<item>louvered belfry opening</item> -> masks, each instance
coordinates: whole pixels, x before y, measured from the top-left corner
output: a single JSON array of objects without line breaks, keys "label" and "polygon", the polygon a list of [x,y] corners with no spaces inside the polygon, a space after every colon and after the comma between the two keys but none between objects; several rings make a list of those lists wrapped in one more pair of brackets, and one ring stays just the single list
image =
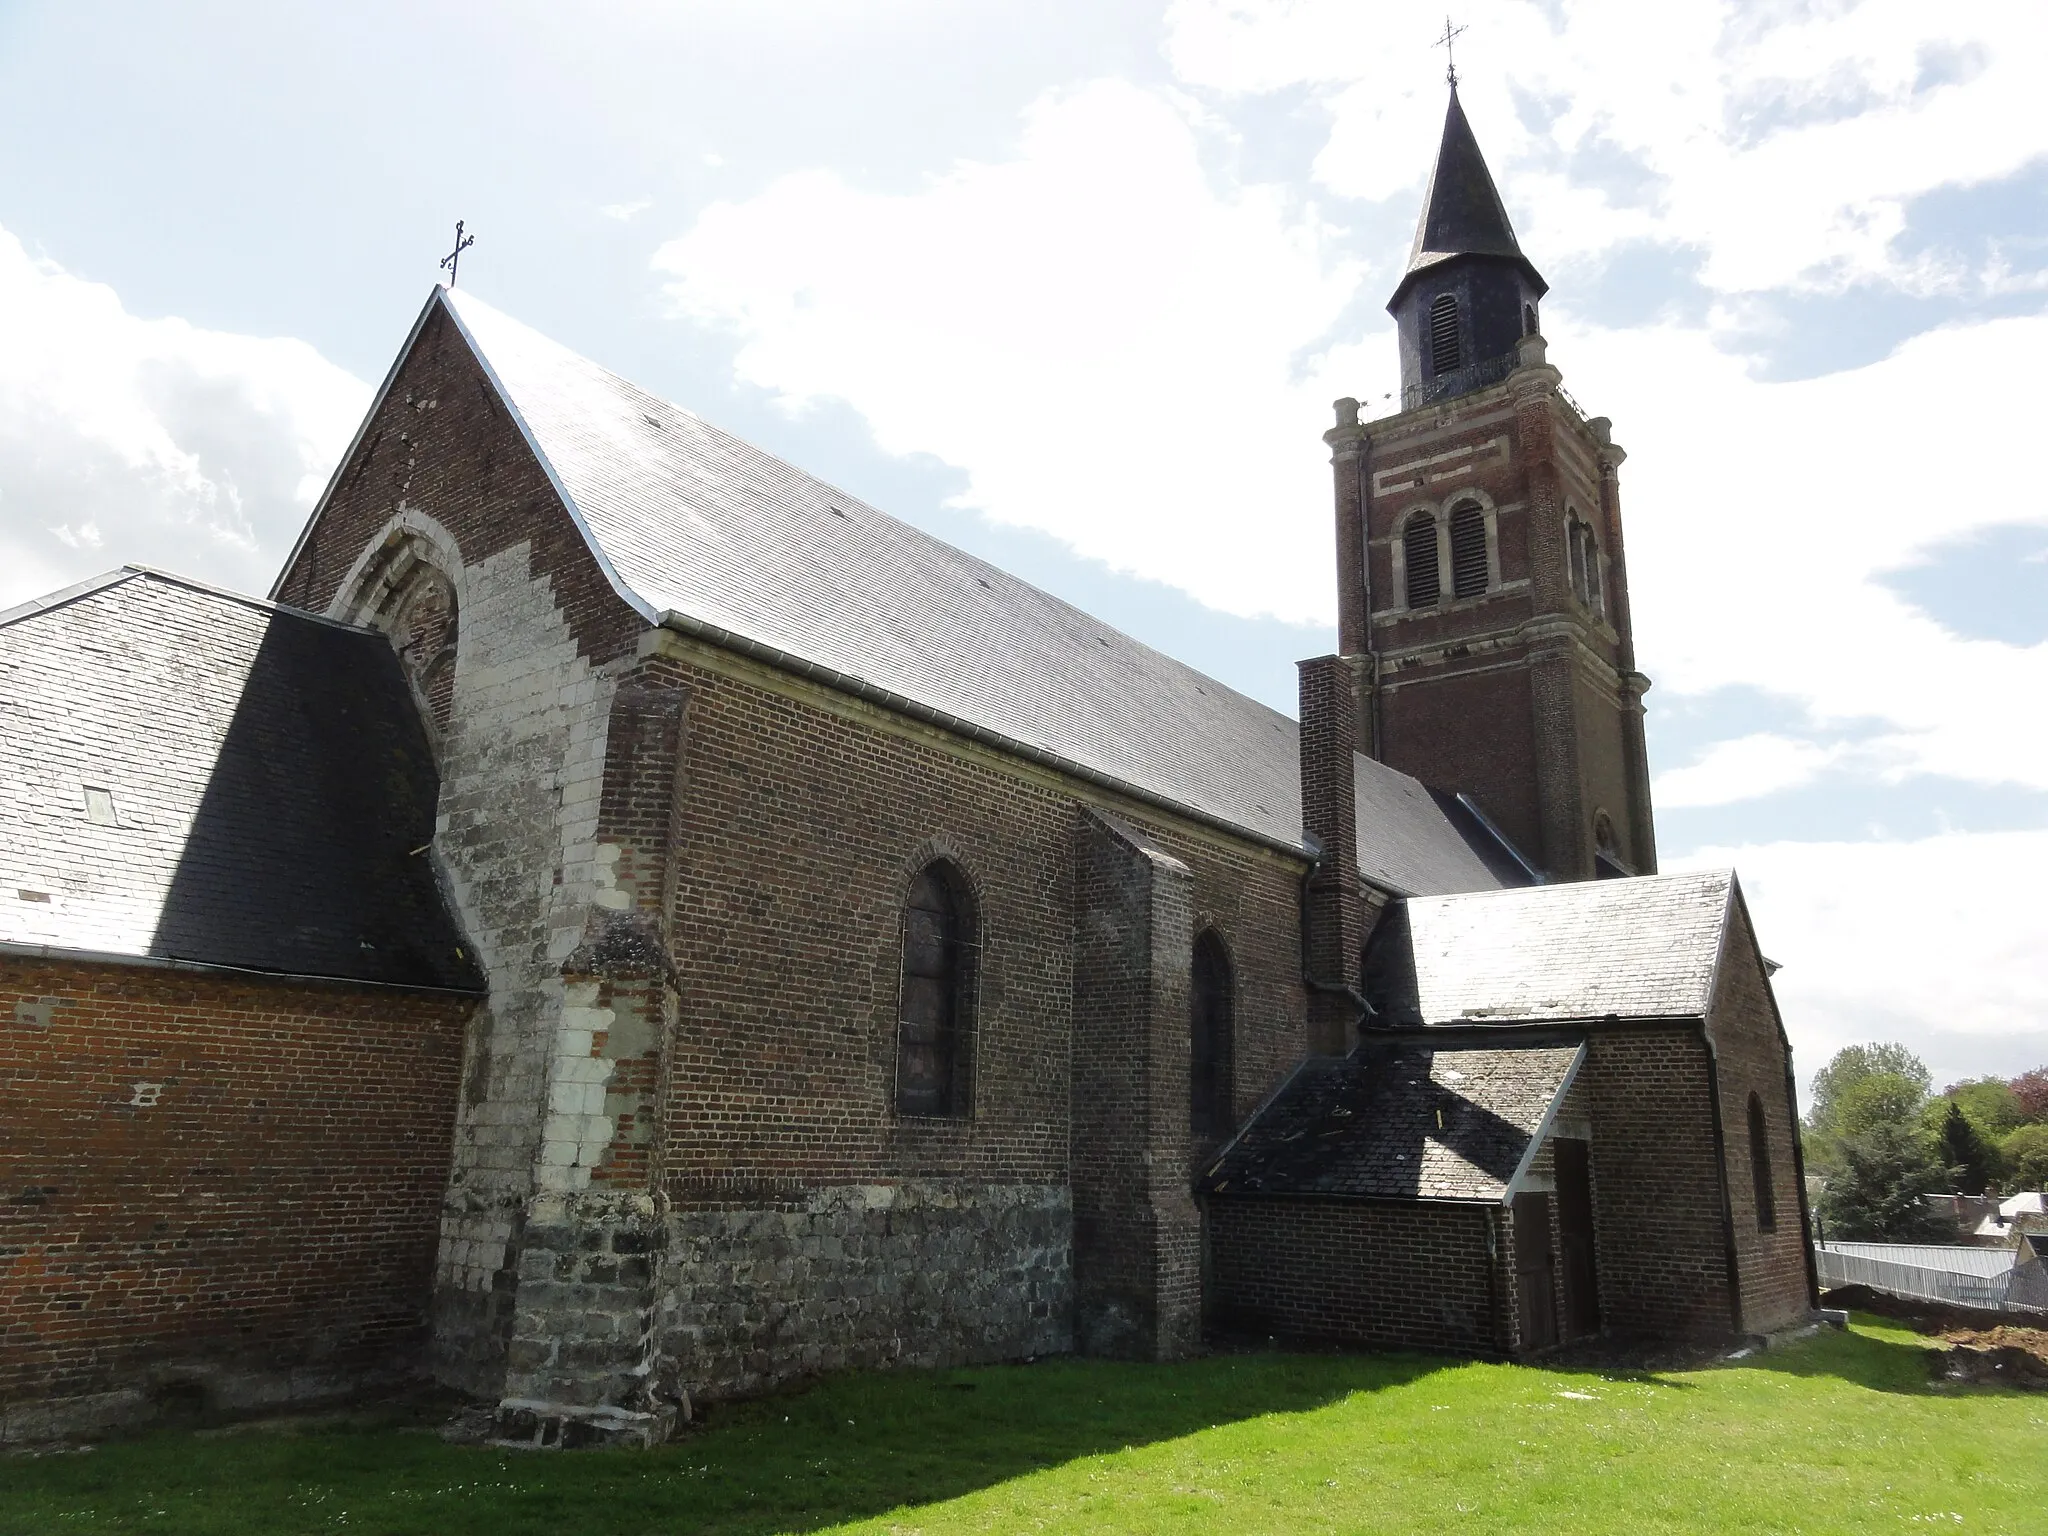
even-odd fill
[{"label": "louvered belfry opening", "polygon": [[1490,570],[1484,512],[1478,507],[1466,503],[1453,511],[1450,526],[1454,597],[1462,598],[1484,595],[1490,584]]},{"label": "louvered belfry opening", "polygon": [[1426,513],[1416,515],[1406,525],[1403,535],[1406,604],[1410,609],[1434,606],[1439,601],[1441,584],[1436,520]]},{"label": "louvered belfry opening", "polygon": [[1454,295],[1444,294],[1433,300],[1429,312],[1429,336],[1428,341],[1432,376],[1438,376],[1456,371],[1461,365],[1458,301]]},{"label": "louvered belfry opening", "polygon": [[900,1114],[916,1116],[962,1115],[968,1111],[972,998],[973,920],[963,881],[942,862],[923,869],[911,886],[904,913],[901,996],[896,1071],[896,1106]]},{"label": "louvered belfry opening", "polygon": [[1216,934],[1205,931],[1194,944],[1191,972],[1191,1030],[1190,1133],[1197,1143],[1212,1141],[1227,1133],[1234,1123],[1231,1083],[1234,987],[1231,962]]}]

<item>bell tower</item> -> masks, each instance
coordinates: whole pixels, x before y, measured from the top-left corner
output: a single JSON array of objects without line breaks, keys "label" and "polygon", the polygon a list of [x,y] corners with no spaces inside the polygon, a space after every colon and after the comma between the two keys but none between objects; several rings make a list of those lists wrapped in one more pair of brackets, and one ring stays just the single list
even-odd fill
[{"label": "bell tower", "polygon": [[1339,400],[1330,433],[1336,497],[1340,648],[1357,680],[1359,749],[1439,789],[1463,795],[1553,881],[1654,872],[1656,863],[1641,702],[1649,680],[1635,670],[1617,476],[1624,457],[1605,418],[1584,416],[1547,360],[1538,311],[1548,285],[1524,255],[1454,88],[1409,263],[1387,307],[1396,320],[1403,382],[1399,413],[1361,424],[1356,400]]}]

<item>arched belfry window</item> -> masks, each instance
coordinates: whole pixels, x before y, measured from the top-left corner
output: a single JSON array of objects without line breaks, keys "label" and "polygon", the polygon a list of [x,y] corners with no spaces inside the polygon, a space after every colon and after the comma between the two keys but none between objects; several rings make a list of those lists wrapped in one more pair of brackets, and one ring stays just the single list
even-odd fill
[{"label": "arched belfry window", "polygon": [[911,884],[904,907],[895,1096],[898,1113],[913,1116],[962,1116],[969,1112],[971,1097],[974,973],[978,949],[972,899],[960,873],[942,860],[923,868]]},{"label": "arched belfry window", "polygon": [[1427,344],[1431,375],[1436,376],[1456,371],[1462,364],[1458,300],[1453,294],[1443,294],[1434,299],[1429,307]]},{"label": "arched belfry window", "polygon": [[1438,603],[1441,593],[1437,522],[1433,515],[1423,512],[1410,517],[1402,534],[1406,606],[1412,609],[1434,606]]},{"label": "arched belfry window", "polygon": [[1606,607],[1599,547],[1589,524],[1584,530],[1582,553],[1584,564],[1583,583],[1586,605],[1597,617],[1604,617]]},{"label": "arched belfry window", "polygon": [[1763,1106],[1759,1095],[1753,1092],[1748,1096],[1748,1126],[1756,1218],[1760,1231],[1775,1230],[1775,1204],[1768,1130]]},{"label": "arched belfry window", "polygon": [[1490,566],[1485,515],[1480,507],[1467,503],[1455,508],[1451,515],[1450,532],[1453,596],[1460,598],[1482,595],[1489,589]]},{"label": "arched belfry window", "polygon": [[1538,318],[1536,306],[1532,304],[1524,304],[1523,309],[1523,336],[1538,335]]},{"label": "arched belfry window", "polygon": [[1191,971],[1190,1131],[1195,1142],[1211,1141],[1227,1134],[1234,1124],[1231,1078],[1234,1014],[1234,976],[1229,956],[1215,933],[1206,931],[1195,940]]},{"label": "arched belfry window", "polygon": [[1593,819],[1593,833],[1596,879],[1625,877],[1631,873],[1622,859],[1618,842],[1611,818],[1605,810],[1597,810]]},{"label": "arched belfry window", "polygon": [[1599,547],[1592,526],[1573,512],[1568,519],[1567,557],[1572,591],[1577,600],[1597,617],[1605,617],[1606,609],[1604,585]]}]

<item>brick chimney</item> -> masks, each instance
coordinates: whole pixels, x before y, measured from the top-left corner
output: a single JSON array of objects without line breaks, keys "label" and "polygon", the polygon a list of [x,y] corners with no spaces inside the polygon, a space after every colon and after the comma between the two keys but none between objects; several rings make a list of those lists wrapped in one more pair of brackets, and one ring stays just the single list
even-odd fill
[{"label": "brick chimney", "polygon": [[1304,832],[1321,854],[1304,888],[1304,965],[1309,984],[1309,1047],[1314,1054],[1347,1053],[1354,1042],[1357,1009],[1347,993],[1357,988],[1357,969],[1365,931],[1365,910],[1357,862],[1355,765],[1361,657],[1327,656],[1298,662],[1301,733],[1299,765]]}]

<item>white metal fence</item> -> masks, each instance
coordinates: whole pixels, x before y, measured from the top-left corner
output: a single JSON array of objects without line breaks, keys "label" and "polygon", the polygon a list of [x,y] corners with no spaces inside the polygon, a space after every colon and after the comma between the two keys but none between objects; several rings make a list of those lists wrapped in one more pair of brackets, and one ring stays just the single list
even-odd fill
[{"label": "white metal fence", "polygon": [[1858,1283],[1891,1295],[1984,1309],[2000,1309],[2027,1305],[2013,1290],[2014,1254],[2010,1249],[1951,1247],[1900,1244],[1832,1242],[1815,1246],[1819,1278],[1824,1289]]}]

